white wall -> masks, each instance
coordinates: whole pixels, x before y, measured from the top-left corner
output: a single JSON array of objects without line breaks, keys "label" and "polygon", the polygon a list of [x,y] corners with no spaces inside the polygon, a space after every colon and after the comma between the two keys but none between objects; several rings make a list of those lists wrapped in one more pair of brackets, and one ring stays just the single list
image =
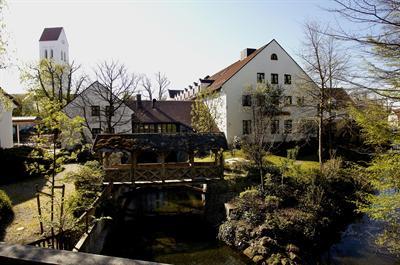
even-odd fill
[{"label": "white wall", "polygon": [[[303,136],[295,133],[288,135],[283,135],[284,127],[284,120],[289,119],[293,120],[293,131],[295,131],[297,124],[303,119],[315,119],[315,111],[313,108],[296,106],[297,97],[301,96],[305,96],[307,102],[307,95],[295,83],[299,81],[299,77],[304,75],[302,70],[278,44],[276,41],[273,41],[249,62],[235,75],[223,85],[221,91],[227,95],[226,99],[227,103],[226,112],[227,110],[226,123],[226,135],[229,143],[232,141],[234,136],[242,136],[243,129],[242,120],[251,120],[252,115],[248,108],[242,106],[242,96],[246,87],[251,86],[256,87],[257,83],[257,73],[265,73],[265,80],[271,82],[271,73],[277,73],[279,76],[279,83],[284,89],[284,95],[292,96],[292,106],[284,107],[282,111],[288,111],[291,115],[277,117],[280,121],[280,134],[271,136],[271,141],[281,141],[300,140]],[[284,85],[284,74],[291,74],[291,85]],[[279,60],[271,60],[270,58],[272,53],[276,53]]]},{"label": "white wall", "polygon": [[4,107],[0,101],[0,147],[3,148],[9,148],[13,147],[13,136],[12,117],[12,109],[10,110],[5,110]]},{"label": "white wall", "polygon": [[[51,51],[52,49],[53,51],[53,57],[52,59],[58,64],[68,63],[69,61],[69,45],[64,30],[62,30],[58,40],[54,41],[39,41],[39,55],[40,59],[44,59],[45,57],[45,52],[47,49],[48,59],[50,59]],[[66,58],[61,58],[61,53],[64,53]]]},{"label": "white wall", "polygon": [[[85,136],[88,141],[91,141],[92,137],[91,131],[88,129],[97,128],[102,128],[103,132],[106,127],[106,118],[104,114],[104,110],[108,104],[99,94],[98,89],[100,89],[106,93],[106,88],[95,82],[86,89],[82,93],[66,106],[64,107],[63,111],[71,118],[78,116],[82,117],[87,120],[88,127],[85,123],[85,128],[84,130]],[[132,133],[132,128],[131,119],[133,112],[129,107],[122,103],[122,106],[116,110],[112,119],[112,124],[118,121],[117,125],[114,128],[116,133]],[[100,106],[101,111],[101,115],[99,117],[91,116],[91,105],[96,105]]]}]

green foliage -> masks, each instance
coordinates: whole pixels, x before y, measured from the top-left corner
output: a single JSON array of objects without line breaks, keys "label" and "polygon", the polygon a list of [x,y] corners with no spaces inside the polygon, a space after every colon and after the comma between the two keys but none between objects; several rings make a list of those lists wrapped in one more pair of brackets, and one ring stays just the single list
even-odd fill
[{"label": "green foliage", "polygon": [[[49,169],[51,160],[47,159],[43,155],[44,150],[25,146],[15,147],[7,149],[0,149],[0,168],[2,169],[0,172],[0,184],[5,184],[22,181],[23,180],[32,177],[38,177],[42,176],[40,173]],[[32,156],[32,153],[36,153],[36,156]]]},{"label": "green foliage", "polygon": [[192,123],[193,128],[198,132],[214,132],[217,128],[217,121],[219,117],[220,113],[219,114],[218,108],[221,103],[217,92],[208,91],[204,89],[202,92],[196,95],[196,98],[193,103],[191,111]]},{"label": "green foliage", "polygon": [[69,204],[72,209],[74,216],[78,217],[86,210],[87,210],[94,201],[101,191],[104,174],[104,172],[97,161],[89,161],[79,168],[79,170],[70,174],[68,177],[73,179],[75,187],[75,194],[69,202]]},{"label": "green foliage", "polygon": [[[326,240],[326,234],[336,230],[337,224],[355,214],[356,204],[362,200],[362,195],[359,191],[367,192],[365,182],[360,177],[349,174],[349,170],[343,168],[344,164],[340,159],[333,159],[326,162],[321,169],[317,169],[312,171],[299,169],[299,175],[286,174],[284,183],[281,176],[288,171],[282,167],[264,168],[264,172],[268,172],[264,178],[265,184],[264,191],[254,187],[246,189],[230,202],[235,206],[228,220],[220,227],[219,234],[220,239],[240,249],[246,248],[246,252],[258,252],[254,256],[261,255],[263,260],[267,260],[273,253],[280,254],[282,259],[290,258],[291,260],[298,259],[297,255],[288,251],[286,246],[292,244],[303,246],[307,250],[311,250],[321,242]],[[276,242],[274,246],[263,247],[261,252],[256,247],[266,238]],[[289,158],[296,158],[296,150],[289,151]]]},{"label": "green foliage", "polygon": [[399,142],[399,135],[391,127],[388,120],[389,111],[383,106],[374,102],[369,102],[365,102],[366,106],[362,108],[358,108],[354,106],[349,107],[348,111],[352,118],[356,121],[357,125],[361,128],[361,132],[364,139],[366,143],[376,148],[380,149],[389,145],[390,144],[395,144]]},{"label": "green foliage", "polygon": [[395,253],[400,253],[400,192],[400,153],[388,152],[384,154],[381,154],[374,158],[370,166],[362,171],[361,173],[366,176],[372,185],[373,189],[377,191],[375,194],[367,194],[366,198],[366,202],[359,205],[359,210],[364,213],[368,214],[372,219],[383,221],[385,225],[385,229],[382,234],[378,237],[377,242],[391,251]]},{"label": "green foliage", "polygon": [[2,190],[0,190],[0,224],[2,220],[2,219],[11,214],[12,212],[12,203],[10,199],[6,193]]}]

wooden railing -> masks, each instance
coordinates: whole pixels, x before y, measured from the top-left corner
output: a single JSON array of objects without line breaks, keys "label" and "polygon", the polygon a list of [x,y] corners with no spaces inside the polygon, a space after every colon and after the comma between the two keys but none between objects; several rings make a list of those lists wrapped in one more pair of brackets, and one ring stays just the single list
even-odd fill
[{"label": "wooden railing", "polygon": [[106,173],[105,182],[139,182],[143,181],[148,182],[160,181],[162,182],[170,180],[182,181],[183,180],[210,179],[217,179],[223,177],[223,167],[215,162],[196,162],[192,163],[182,162],[176,163],[148,163],[138,164],[133,167],[129,164],[115,165],[105,169]]},{"label": "wooden railing", "polygon": [[[46,236],[40,239],[33,242],[27,243],[30,245],[45,248],[50,248],[62,250],[71,250],[73,247],[72,233],[69,229],[58,233],[53,236]],[[111,183],[105,187],[101,193],[91,205],[89,209],[88,209],[79,217],[75,223],[75,227],[83,227],[86,234],[95,219],[96,210],[100,203],[100,202],[109,197],[111,193],[113,188],[113,184]]]}]

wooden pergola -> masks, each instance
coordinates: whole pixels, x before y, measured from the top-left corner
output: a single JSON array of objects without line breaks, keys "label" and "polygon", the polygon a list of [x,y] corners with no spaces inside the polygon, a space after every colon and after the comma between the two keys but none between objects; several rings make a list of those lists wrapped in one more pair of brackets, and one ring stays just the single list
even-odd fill
[{"label": "wooden pergola", "polygon": [[[138,133],[134,134],[101,134],[96,137],[93,147],[93,151],[102,154],[104,170],[106,171],[105,182],[128,182],[134,184],[190,182],[217,179],[223,178],[223,156],[222,151],[227,149],[227,142],[223,133],[178,133],[174,134],[156,133]],[[116,164],[110,165],[109,155],[116,152],[128,153],[130,157],[128,164]],[[144,152],[153,152],[157,154],[158,158],[157,163],[138,163],[138,157]],[[194,162],[195,152],[207,153],[211,151],[214,153],[214,162]],[[187,161],[173,162],[166,162],[165,159],[170,152],[182,152],[187,154]]]}]

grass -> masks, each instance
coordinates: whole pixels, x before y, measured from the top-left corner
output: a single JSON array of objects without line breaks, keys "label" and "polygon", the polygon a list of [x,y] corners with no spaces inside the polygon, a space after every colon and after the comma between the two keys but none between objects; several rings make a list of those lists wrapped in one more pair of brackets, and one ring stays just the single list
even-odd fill
[{"label": "grass", "polygon": [[[49,193],[49,189],[46,185],[46,180],[42,178],[33,178],[21,182],[5,185],[1,185],[0,188],[6,192],[10,198],[13,204],[14,218],[11,224],[7,226],[4,234],[4,238],[0,238],[0,241],[4,241],[13,244],[25,244],[34,241],[40,237],[40,231],[38,218],[38,212],[36,196],[36,185],[40,191]],[[71,180],[65,177],[66,173],[76,169],[76,165],[67,165],[65,170],[56,176],[56,185],[66,184],[65,193],[65,197],[72,195],[74,191],[74,186]],[[48,199],[41,195],[41,204],[48,207]]]},{"label": "grass", "polygon": [[[301,165],[300,166],[303,171],[304,170],[308,170],[319,169],[319,164],[317,161],[313,161],[314,157],[312,156],[307,156],[303,157],[300,157],[302,158],[296,160],[295,164]],[[246,157],[243,151],[244,150],[238,150],[233,152],[229,151],[225,151],[223,154],[225,161],[226,159],[237,158],[241,158],[245,159]],[[281,166],[286,158],[287,157],[275,155],[267,155],[266,158],[267,161],[277,166]],[[207,156],[205,157],[199,158],[195,158],[195,162],[213,162],[215,157],[211,156]]]}]

